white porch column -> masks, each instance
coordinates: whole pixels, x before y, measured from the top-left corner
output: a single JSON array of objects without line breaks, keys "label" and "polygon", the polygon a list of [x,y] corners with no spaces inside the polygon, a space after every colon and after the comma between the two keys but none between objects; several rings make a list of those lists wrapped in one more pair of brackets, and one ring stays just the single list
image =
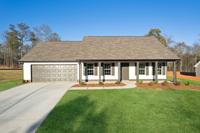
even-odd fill
[{"label": "white porch column", "polygon": [[139,82],[139,61],[137,61],[136,64],[136,80],[138,84]]},{"label": "white porch column", "polygon": [[83,82],[82,81],[82,65],[80,61],[79,62],[79,83]]},{"label": "white porch column", "polygon": [[156,61],[155,64],[155,80],[157,83],[158,79],[158,61]]},{"label": "white porch column", "polygon": [[99,72],[98,71],[99,75],[99,82],[101,82],[101,75],[102,71],[101,62],[98,62]]},{"label": "white porch column", "polygon": [[173,64],[173,82],[176,82],[177,81],[176,68],[176,61],[174,61]]},{"label": "white porch column", "polygon": [[121,79],[121,62],[118,62],[118,80],[120,83]]}]

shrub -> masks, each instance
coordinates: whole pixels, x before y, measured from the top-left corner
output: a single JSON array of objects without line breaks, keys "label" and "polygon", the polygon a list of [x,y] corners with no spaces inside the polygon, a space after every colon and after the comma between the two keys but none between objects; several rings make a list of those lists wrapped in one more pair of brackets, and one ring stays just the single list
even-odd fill
[{"label": "shrub", "polygon": [[143,82],[143,80],[139,80],[139,84],[142,84]]},{"label": "shrub", "polygon": [[104,85],[104,83],[103,82],[99,82],[99,85]]},{"label": "shrub", "polygon": [[168,84],[168,81],[166,80],[160,84],[162,84],[164,86]]},{"label": "shrub", "polygon": [[187,86],[191,85],[190,84],[190,83],[191,82],[187,81],[183,83]]},{"label": "shrub", "polygon": [[176,81],[175,83],[174,81],[174,85],[181,85],[181,82],[180,81]]},{"label": "shrub", "polygon": [[157,81],[152,82],[155,84],[156,84],[159,82]]},{"label": "shrub", "polygon": [[116,81],[115,84],[120,84],[121,82],[120,81]]},{"label": "shrub", "polygon": [[169,82],[166,80],[163,82],[167,84]]},{"label": "shrub", "polygon": [[153,82],[149,82],[148,85],[151,86],[153,85]]},{"label": "shrub", "polygon": [[82,85],[86,85],[86,83],[85,82],[81,82],[78,84]]}]

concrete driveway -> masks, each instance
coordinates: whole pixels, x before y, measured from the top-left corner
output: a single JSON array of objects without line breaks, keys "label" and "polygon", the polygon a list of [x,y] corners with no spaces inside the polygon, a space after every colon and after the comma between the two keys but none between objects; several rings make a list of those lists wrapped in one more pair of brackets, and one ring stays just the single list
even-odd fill
[{"label": "concrete driveway", "polygon": [[19,86],[6,91],[0,92],[0,133],[24,133],[35,132],[35,131],[48,114],[53,108],[65,93],[74,83],[72,82],[54,82],[50,83],[30,83]]}]

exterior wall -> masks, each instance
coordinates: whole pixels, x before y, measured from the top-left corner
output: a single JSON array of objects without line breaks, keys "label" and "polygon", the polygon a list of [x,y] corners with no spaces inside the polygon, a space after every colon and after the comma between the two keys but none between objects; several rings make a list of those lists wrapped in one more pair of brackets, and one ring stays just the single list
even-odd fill
[{"label": "exterior wall", "polygon": [[200,62],[195,68],[196,76],[200,76]]},{"label": "exterior wall", "polygon": [[[77,65],[77,78],[79,81],[79,63],[77,62],[25,62],[23,65],[23,79],[26,80],[31,81],[31,65],[34,64],[73,64]],[[129,62],[129,80],[136,80],[136,68],[135,63],[137,62]],[[102,82],[103,78],[108,81],[109,80],[118,80],[118,62],[115,62],[115,74],[113,75],[109,75],[101,76],[101,80]],[[151,74],[153,74],[152,62],[149,62],[149,75],[139,75],[139,79],[142,80],[153,80],[155,77]],[[99,79],[99,67],[97,67],[97,75],[88,75],[88,80],[91,81],[98,81]],[[167,79],[166,72],[167,72],[167,68],[165,65],[165,75],[158,75],[158,79],[160,80],[164,80]],[[84,64],[85,63],[81,63],[82,67],[82,79],[83,81],[86,80],[86,77],[83,72]],[[198,70],[200,73],[200,67],[197,68],[199,68]],[[112,62],[106,62],[109,63],[114,63]]]},{"label": "exterior wall", "polygon": [[79,81],[79,71],[78,62],[25,62],[23,65],[23,79],[26,80],[31,81],[31,65],[34,64],[73,64],[77,65],[77,78]]},{"label": "exterior wall", "polygon": [[[149,69],[148,67],[149,73],[149,75],[139,75],[139,80],[151,80],[155,79],[155,75],[154,77],[153,72],[152,62],[148,62],[149,64]],[[136,80],[136,68],[135,63],[137,62],[130,62],[129,69],[129,80]],[[167,66],[165,66],[165,75],[158,75],[158,80],[166,80],[167,78],[167,74],[166,76],[167,70]]]},{"label": "exterior wall", "polygon": [[[129,80],[136,80],[136,68],[135,63],[137,62],[129,62]],[[139,75],[139,79],[142,80],[151,80],[155,79],[154,74],[153,76],[153,71],[152,62],[149,62],[149,75]],[[116,61],[115,63],[115,74],[113,75],[105,75],[104,79],[108,81],[109,80],[118,80],[118,65]],[[97,67],[98,73],[97,71],[97,75],[88,75],[88,76],[87,80],[92,81],[98,81],[99,79],[99,67]],[[167,66],[165,66],[165,75],[158,75],[158,80],[166,80],[167,78],[167,74],[166,76],[167,70]],[[86,77],[83,72],[84,72],[82,68],[82,80],[85,81],[86,79]],[[81,63],[82,67],[83,69],[84,67],[84,63]],[[103,80],[103,76],[101,76],[101,81]],[[106,62],[108,63],[114,63],[112,62]],[[93,63],[95,62],[91,62],[89,63]],[[104,63],[105,63],[105,62],[101,62]],[[98,63],[97,61],[96,63]]]},{"label": "exterior wall", "polygon": [[[115,63],[115,74],[113,75],[105,75],[105,77],[101,76],[101,80],[103,80],[103,78],[106,80],[118,80],[118,69],[117,62],[113,62]],[[87,79],[92,81],[93,80],[99,80],[99,66],[97,66],[97,75],[88,75],[88,78]],[[86,80],[86,77],[83,72],[84,72],[82,68],[82,80]],[[82,67],[83,69],[84,67],[84,63],[81,63]],[[114,63],[112,62],[105,62],[108,63]],[[97,61],[96,63],[98,63]]]}]

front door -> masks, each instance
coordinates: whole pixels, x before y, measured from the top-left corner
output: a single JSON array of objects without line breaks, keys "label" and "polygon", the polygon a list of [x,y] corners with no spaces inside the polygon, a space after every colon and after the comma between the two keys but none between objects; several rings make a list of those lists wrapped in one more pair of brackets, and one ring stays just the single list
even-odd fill
[{"label": "front door", "polygon": [[121,66],[121,70],[122,80],[129,80],[129,63],[122,63]]}]

